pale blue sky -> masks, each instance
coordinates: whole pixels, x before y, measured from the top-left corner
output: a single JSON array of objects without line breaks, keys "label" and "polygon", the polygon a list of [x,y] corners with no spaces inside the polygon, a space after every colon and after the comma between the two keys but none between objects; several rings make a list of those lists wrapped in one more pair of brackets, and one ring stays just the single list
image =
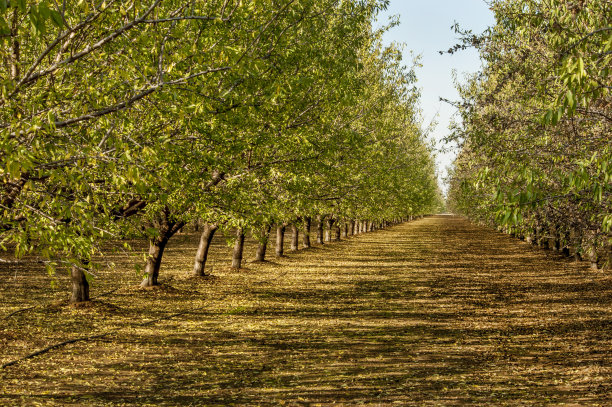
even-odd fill
[{"label": "pale blue sky", "polygon": [[[400,25],[391,29],[385,36],[385,43],[396,42],[405,43],[404,60],[408,66],[410,62],[410,51],[422,55],[421,63],[424,67],[417,69],[418,84],[422,92],[421,104],[424,118],[424,126],[428,125],[437,113],[438,124],[431,137],[438,141],[437,146],[441,146],[440,140],[448,134],[448,125],[455,110],[451,105],[438,101],[440,97],[457,101],[458,95],[454,88],[452,72],[456,70],[460,80],[464,73],[472,73],[478,71],[481,65],[477,52],[472,49],[461,51],[453,55],[440,55],[437,51],[446,50],[458,42],[457,36],[451,28],[455,21],[464,29],[469,29],[478,34],[494,23],[493,15],[484,0],[391,0],[389,7],[379,18],[380,23],[386,23],[390,15],[400,15]],[[439,170],[442,176],[446,174],[446,167],[452,163],[455,153],[439,153],[437,160]]]}]

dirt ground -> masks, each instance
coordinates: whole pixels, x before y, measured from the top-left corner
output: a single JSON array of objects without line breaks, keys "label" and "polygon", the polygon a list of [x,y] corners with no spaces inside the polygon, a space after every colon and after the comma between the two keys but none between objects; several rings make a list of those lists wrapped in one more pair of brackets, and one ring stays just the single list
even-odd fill
[{"label": "dirt ground", "polygon": [[[50,278],[38,264],[0,265],[0,364],[11,362],[41,349],[73,339],[85,339],[63,345],[0,370],[0,405],[107,405],[190,406],[213,405],[400,405],[404,406],[503,405],[612,406],[612,278],[608,272],[592,272],[587,266],[455,217],[439,215],[299,252],[263,264],[247,263],[245,270],[229,270],[230,248],[219,238],[212,250],[213,276],[202,280],[189,277],[198,236],[184,233],[171,241],[160,276],[163,288],[143,291],[137,287],[141,277],[133,266],[143,254],[128,256],[119,252],[104,259],[116,263],[97,272],[92,288],[93,303],[84,307],[67,306],[68,284],[66,273]],[[249,256],[255,255],[252,241],[246,249]]]}]

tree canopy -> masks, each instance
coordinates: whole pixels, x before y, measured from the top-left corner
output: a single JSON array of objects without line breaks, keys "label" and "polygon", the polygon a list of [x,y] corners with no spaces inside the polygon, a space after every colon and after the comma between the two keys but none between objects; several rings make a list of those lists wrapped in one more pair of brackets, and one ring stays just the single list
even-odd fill
[{"label": "tree canopy", "polygon": [[317,215],[348,219],[388,220],[430,212],[440,203],[432,152],[421,129],[414,69],[403,67],[398,49],[381,45],[383,29],[374,29],[371,22],[387,1],[369,0],[195,1],[191,0],[69,1],[59,3],[46,0],[33,1],[0,1],[0,115],[1,243],[19,256],[34,252],[53,264],[71,265],[85,272],[94,254],[102,252],[102,243],[136,234],[150,239],[152,245],[162,245],[185,224],[198,220],[247,229]]},{"label": "tree canopy", "polygon": [[449,196],[455,209],[477,219],[504,227],[530,238],[552,238],[558,248],[565,248],[592,257],[609,247],[608,235],[612,227],[612,130],[611,103],[612,29],[609,25],[612,5],[609,1],[589,0],[581,1],[559,0],[497,0],[490,3],[496,18],[496,25],[481,36],[465,37],[466,42],[476,45],[485,64],[484,69],[459,87],[462,98],[460,105],[461,123],[455,128],[453,139],[461,144],[461,152],[456,162]]}]

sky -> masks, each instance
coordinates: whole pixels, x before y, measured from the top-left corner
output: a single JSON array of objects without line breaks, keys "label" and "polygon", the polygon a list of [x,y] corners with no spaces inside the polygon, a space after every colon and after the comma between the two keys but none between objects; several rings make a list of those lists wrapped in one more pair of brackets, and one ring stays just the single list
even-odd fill
[{"label": "sky", "polygon": [[[406,65],[411,66],[411,51],[420,55],[423,67],[417,69],[418,87],[422,90],[421,107],[423,111],[423,126],[427,127],[434,117],[438,123],[430,137],[435,140],[438,149],[444,147],[442,140],[449,132],[448,128],[455,109],[447,103],[439,101],[440,97],[452,100],[460,99],[453,83],[453,70],[455,70],[460,80],[468,73],[477,72],[481,66],[477,52],[471,48],[451,55],[447,54],[440,55],[438,51],[447,50],[458,42],[457,35],[451,28],[456,21],[461,27],[479,34],[494,23],[493,15],[484,0],[391,0],[388,9],[379,16],[379,25],[388,22],[389,16],[399,15],[400,25],[392,28],[384,37],[384,42],[388,44],[394,42],[405,44],[404,61]],[[452,164],[456,151],[445,152],[439,151],[436,159],[441,180],[446,174],[446,168]]]}]

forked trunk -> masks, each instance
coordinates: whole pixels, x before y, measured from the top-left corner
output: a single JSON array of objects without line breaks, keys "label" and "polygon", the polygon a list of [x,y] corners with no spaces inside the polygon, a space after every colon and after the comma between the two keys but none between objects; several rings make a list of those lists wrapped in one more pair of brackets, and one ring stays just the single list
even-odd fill
[{"label": "forked trunk", "polygon": [[292,251],[296,251],[298,250],[299,240],[299,230],[296,224],[292,224],[292,230],[291,249]]},{"label": "forked trunk", "polygon": [[311,218],[307,216],[304,220],[303,227],[303,238],[302,236],[303,244],[303,248],[307,249],[311,247],[310,236]]},{"label": "forked trunk", "polygon": [[186,223],[182,221],[175,221],[170,219],[170,209],[166,206],[156,217],[155,225],[159,234],[149,240],[149,251],[145,267],[145,277],[140,285],[142,288],[157,286],[159,273],[164,250],[170,238],[180,230]]},{"label": "forked trunk", "polygon": [[243,228],[238,228],[236,232],[236,239],[233,252],[232,263],[232,269],[240,269],[241,267],[243,255],[244,243],[245,236]]},{"label": "forked trunk", "polygon": [[70,301],[72,303],[76,303],[85,302],[90,300],[89,293],[89,287],[84,270],[80,267],[73,265],[71,271],[72,291],[72,295]]},{"label": "forked trunk", "polygon": [[280,225],[278,226],[277,227],[276,242],[275,253],[276,257],[282,257],[284,254],[284,243],[285,225]]},{"label": "forked trunk", "polygon": [[264,262],[265,260],[266,253],[269,239],[269,234],[271,230],[271,226],[269,225],[264,228],[264,229],[262,234],[259,239],[259,242],[256,254],[256,261],[259,262]]},{"label": "forked trunk", "polygon": [[144,272],[145,272],[145,277],[140,286],[144,288],[147,287],[159,286],[158,277],[164,250],[169,238],[163,237],[151,239],[149,242],[149,251]]},{"label": "forked trunk", "polygon": [[218,229],[218,225],[206,223],[204,226],[204,229],[201,235],[198,247],[195,258],[193,273],[193,275],[201,277],[206,275],[205,270],[205,266],[209,249],[215,233]]}]

